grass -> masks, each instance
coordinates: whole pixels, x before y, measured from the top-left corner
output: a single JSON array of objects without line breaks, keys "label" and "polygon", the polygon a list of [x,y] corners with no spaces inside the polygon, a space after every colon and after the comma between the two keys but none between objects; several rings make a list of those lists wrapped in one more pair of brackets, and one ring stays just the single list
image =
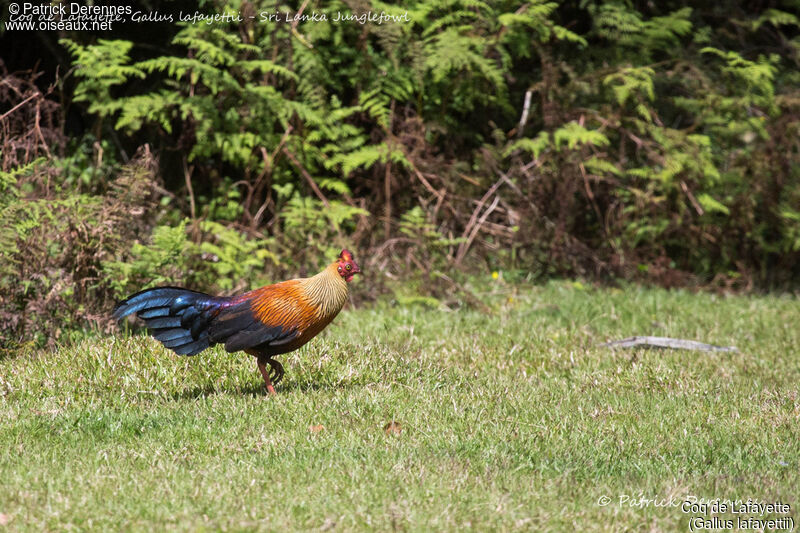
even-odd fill
[{"label": "grass", "polygon": [[[730,297],[639,289],[595,289],[558,281],[542,287],[512,288],[497,282],[486,300],[495,312],[429,310],[422,307],[382,307],[344,312],[318,340],[283,359],[287,372],[277,397],[266,397],[253,359],[243,354],[225,354],[219,347],[191,359],[174,356],[148,337],[103,337],[53,351],[32,351],[0,359],[0,518],[9,530],[340,530],[544,530],[688,530],[692,517],[711,518],[711,513],[682,511],[680,504],[688,498],[781,501],[797,509],[800,493],[800,306],[794,297]],[[671,351],[610,351],[595,344],[635,334],[664,335],[739,346],[739,354]],[[749,513],[759,519],[784,515]],[[597,504],[602,495],[611,499],[609,506]]]}]

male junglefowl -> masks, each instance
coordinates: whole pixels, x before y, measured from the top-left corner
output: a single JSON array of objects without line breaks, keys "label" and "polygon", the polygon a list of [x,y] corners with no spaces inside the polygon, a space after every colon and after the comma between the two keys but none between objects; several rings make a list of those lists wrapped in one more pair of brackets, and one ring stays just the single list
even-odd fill
[{"label": "male junglefowl", "polygon": [[[192,356],[215,344],[223,344],[227,352],[243,351],[256,357],[259,368],[269,394],[275,394],[274,384],[278,383],[284,375],[283,366],[272,357],[300,348],[325,328],[341,310],[348,296],[348,284],[360,270],[351,253],[343,249],[337,260],[313,277],[289,280],[260,288],[237,296],[228,297],[214,296],[182,288],[172,287],[153,288],[136,293],[116,306],[112,316],[118,320],[133,313],[144,320],[151,335],[177,354]],[[266,365],[270,366],[271,372],[267,372]]]}]

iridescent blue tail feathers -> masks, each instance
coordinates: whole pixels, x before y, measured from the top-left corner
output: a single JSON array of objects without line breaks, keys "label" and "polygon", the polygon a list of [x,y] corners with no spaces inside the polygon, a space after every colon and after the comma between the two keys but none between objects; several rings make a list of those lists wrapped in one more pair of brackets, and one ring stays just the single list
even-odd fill
[{"label": "iridescent blue tail feathers", "polygon": [[118,320],[134,313],[143,320],[153,336],[165,346],[179,355],[191,356],[201,352],[215,342],[209,335],[209,326],[222,307],[230,299],[222,297],[214,297],[203,293],[175,287],[160,287],[142,291],[133,295],[116,306],[112,316]]}]

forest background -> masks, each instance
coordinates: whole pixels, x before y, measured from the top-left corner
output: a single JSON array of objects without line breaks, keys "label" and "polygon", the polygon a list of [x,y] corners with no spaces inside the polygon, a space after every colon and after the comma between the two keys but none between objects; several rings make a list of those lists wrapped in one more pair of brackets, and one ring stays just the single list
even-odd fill
[{"label": "forest background", "polygon": [[[386,295],[399,303],[481,307],[480,286],[495,277],[511,283],[561,277],[613,284],[630,282],[721,291],[796,290],[800,270],[800,4],[794,0],[739,3],[614,1],[408,1],[399,5],[377,2],[150,1],[131,2],[132,10],[173,15],[173,21],[117,24],[111,32],[0,31],[0,336],[2,347],[61,342],[87,328],[110,328],[108,312],[116,300],[147,286],[173,284],[227,294],[314,271],[345,247],[352,248],[365,274],[352,295],[356,305]],[[179,23],[174,14],[195,12],[239,14],[240,22]],[[338,13],[390,14],[400,21],[334,21]]]}]

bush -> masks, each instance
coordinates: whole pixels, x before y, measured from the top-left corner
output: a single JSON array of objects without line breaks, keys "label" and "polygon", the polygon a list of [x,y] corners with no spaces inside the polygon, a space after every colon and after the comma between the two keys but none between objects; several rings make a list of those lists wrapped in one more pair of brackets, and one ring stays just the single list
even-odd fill
[{"label": "bush", "polygon": [[[87,194],[44,184],[59,182],[58,168],[39,160],[13,172],[0,174],[0,225],[6,229],[0,238],[0,337],[11,346],[30,340],[51,344],[61,339],[76,325],[108,325],[107,312],[117,294],[114,289],[118,281],[106,276],[104,264],[120,254],[134,242],[149,235],[149,222],[155,213],[154,164],[151,154],[145,151],[122,170],[105,196]],[[49,190],[48,194],[25,194],[26,190]]]}]

